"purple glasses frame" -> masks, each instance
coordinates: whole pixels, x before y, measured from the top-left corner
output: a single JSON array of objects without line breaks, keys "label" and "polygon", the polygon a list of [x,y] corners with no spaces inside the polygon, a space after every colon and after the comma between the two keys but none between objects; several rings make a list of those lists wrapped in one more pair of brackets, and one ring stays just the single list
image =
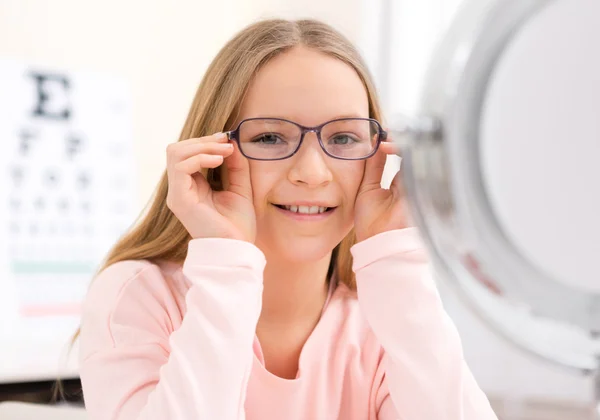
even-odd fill
[{"label": "purple glasses frame", "polygon": [[[246,119],[240,122],[236,129],[225,132],[229,141],[235,141],[242,155],[248,159],[267,161],[274,161],[288,159],[298,152],[303,142],[305,135],[310,132],[315,132],[320,145],[325,154],[332,158],[343,160],[362,160],[367,159],[374,155],[377,151],[381,142],[386,140],[388,134],[377,120],[369,118],[341,118],[328,121],[318,126],[310,127],[304,126],[290,120],[279,118],[258,117]],[[244,122],[254,120],[270,120],[288,122],[298,127],[301,131],[301,135],[300,140],[295,150],[290,154],[284,157],[265,159],[250,157],[244,153],[240,144],[239,134],[240,128]],[[368,121],[376,124],[378,131],[378,140],[372,152],[366,156],[358,158],[348,158],[340,157],[330,154],[326,149],[321,137],[321,131],[323,127],[330,123],[349,120],[357,120]]]}]

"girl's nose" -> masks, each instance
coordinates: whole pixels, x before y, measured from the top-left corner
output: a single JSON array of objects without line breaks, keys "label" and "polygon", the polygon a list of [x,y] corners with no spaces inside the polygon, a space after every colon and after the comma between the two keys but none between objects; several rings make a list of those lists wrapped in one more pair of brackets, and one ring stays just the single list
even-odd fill
[{"label": "girl's nose", "polygon": [[301,184],[312,188],[328,184],[332,179],[332,174],[329,168],[328,163],[329,157],[325,154],[318,141],[316,133],[312,132],[306,134],[303,142],[299,150],[296,155],[292,157],[293,162],[289,172],[290,181],[296,184]]}]

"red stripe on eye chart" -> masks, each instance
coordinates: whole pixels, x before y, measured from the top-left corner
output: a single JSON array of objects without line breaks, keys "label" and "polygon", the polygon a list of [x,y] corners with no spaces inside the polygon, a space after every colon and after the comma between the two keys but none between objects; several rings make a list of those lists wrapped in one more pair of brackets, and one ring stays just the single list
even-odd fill
[{"label": "red stripe on eye chart", "polygon": [[26,317],[62,316],[81,315],[81,303],[70,303],[68,304],[42,305],[27,305],[20,308],[19,312],[21,316]]}]

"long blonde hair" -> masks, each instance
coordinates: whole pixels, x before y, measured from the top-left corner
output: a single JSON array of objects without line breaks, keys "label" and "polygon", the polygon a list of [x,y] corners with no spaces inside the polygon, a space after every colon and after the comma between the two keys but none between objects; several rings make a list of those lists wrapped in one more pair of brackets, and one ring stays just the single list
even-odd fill
[{"label": "long blonde hair", "polygon": [[[252,78],[265,63],[275,56],[300,45],[334,57],[353,67],[363,82],[368,94],[370,117],[381,121],[380,107],[373,82],[366,66],[358,52],[348,39],[327,24],[314,20],[296,20],[270,19],[252,24],[238,33],[222,48],[209,67],[197,91],[180,136],[179,140],[200,137],[230,129],[237,116],[243,97]],[[166,170],[162,176],[146,211],[142,213],[132,228],[110,250],[101,266],[99,272],[118,261],[143,259],[151,261],[165,260],[182,263],[185,258],[190,237],[187,231],[166,205],[168,184]],[[335,278],[354,290],[356,286],[352,266],[350,248],[355,242],[353,230],[333,251],[329,274],[335,273]],[[206,176],[214,189],[222,189],[219,170],[207,170]],[[73,343],[79,335],[79,329],[73,337]]]}]

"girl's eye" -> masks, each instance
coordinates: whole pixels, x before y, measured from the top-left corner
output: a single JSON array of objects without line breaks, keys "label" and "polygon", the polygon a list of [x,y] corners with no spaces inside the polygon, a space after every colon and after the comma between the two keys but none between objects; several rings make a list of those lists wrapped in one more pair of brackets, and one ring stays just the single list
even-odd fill
[{"label": "girl's eye", "polygon": [[355,143],[361,141],[357,139],[350,135],[337,135],[330,140],[330,142],[336,145],[349,145],[353,143]]},{"label": "girl's eye", "polygon": [[254,143],[266,144],[267,145],[277,144],[282,141],[280,137],[274,134],[264,134],[260,136],[251,141]]}]

